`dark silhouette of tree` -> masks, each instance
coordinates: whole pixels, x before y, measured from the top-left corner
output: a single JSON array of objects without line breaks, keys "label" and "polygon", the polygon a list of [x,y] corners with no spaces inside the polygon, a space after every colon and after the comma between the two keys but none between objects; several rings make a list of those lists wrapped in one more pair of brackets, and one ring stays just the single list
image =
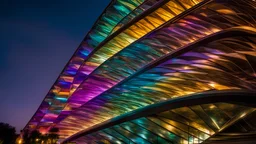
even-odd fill
[{"label": "dark silhouette of tree", "polygon": [[23,137],[22,140],[23,138],[23,143],[25,144],[29,144],[30,143],[29,132],[27,129],[24,130],[20,132],[23,133]]},{"label": "dark silhouette of tree", "polygon": [[2,143],[3,144],[14,144],[17,137],[15,128],[6,123],[0,123],[0,144]]},{"label": "dark silhouette of tree", "polygon": [[38,142],[42,140],[41,139],[42,134],[37,130],[32,131],[30,134],[30,138],[29,136],[30,140],[30,143],[33,144],[37,144],[41,142]]}]

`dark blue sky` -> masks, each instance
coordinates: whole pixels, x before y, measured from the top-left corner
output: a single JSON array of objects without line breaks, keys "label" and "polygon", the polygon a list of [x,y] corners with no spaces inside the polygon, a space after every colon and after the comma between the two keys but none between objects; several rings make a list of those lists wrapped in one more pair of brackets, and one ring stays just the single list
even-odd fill
[{"label": "dark blue sky", "polygon": [[17,131],[23,128],[35,112],[50,88],[88,31],[89,31],[93,24],[111,0],[35,0],[2,0],[0,6],[0,99],[0,122],[5,122],[15,126]]}]

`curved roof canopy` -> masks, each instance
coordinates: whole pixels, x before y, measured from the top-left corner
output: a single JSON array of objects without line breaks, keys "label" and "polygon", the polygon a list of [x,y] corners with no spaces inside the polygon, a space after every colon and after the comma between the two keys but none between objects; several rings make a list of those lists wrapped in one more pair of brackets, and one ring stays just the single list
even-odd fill
[{"label": "curved roof canopy", "polygon": [[[61,141],[97,125],[134,111],[160,102],[178,99],[190,94],[197,94],[208,91],[237,90],[256,91],[256,19],[255,15],[256,7],[256,2],[244,0],[160,0],[113,0],[95,23],[91,30],[86,36],[48,93],[40,106],[25,128],[30,130],[37,129],[44,133],[52,127],[59,127]],[[98,139],[104,137],[105,140],[116,139],[123,141],[119,138],[108,135],[114,128],[110,128],[93,134],[86,135],[84,139]],[[140,118],[137,122],[129,122],[116,131],[120,131],[125,134],[119,137],[135,137],[130,128],[135,128],[140,122]],[[219,113],[226,113],[232,111],[232,115],[238,115],[234,110],[241,106],[231,106],[225,103],[198,105],[205,110],[212,106],[231,107]],[[208,139],[216,130],[220,128],[218,123],[207,131],[201,130],[202,136],[195,136],[198,142]],[[165,120],[154,117],[145,119],[168,129],[167,123],[173,123],[170,119]],[[178,135],[177,141],[181,142],[186,135],[178,130],[169,135]],[[138,135],[140,141],[151,142],[151,140],[145,139],[143,135]],[[149,137],[155,133],[147,132]],[[161,140],[168,141],[164,135]],[[183,141],[190,142],[190,138]],[[138,127],[138,131],[144,128]],[[209,111],[210,118],[212,112]]]},{"label": "curved roof canopy", "polygon": [[210,91],[197,94],[188,95],[181,98],[177,98],[174,100],[169,100],[148,106],[123,115],[90,128],[75,135],[74,135],[65,141],[73,141],[77,143],[161,143],[192,143],[221,142],[234,139],[239,140],[253,139],[256,135],[254,131],[256,127],[254,120],[256,113],[255,103],[254,102],[256,92],[249,92],[241,90],[230,90],[228,91]]}]

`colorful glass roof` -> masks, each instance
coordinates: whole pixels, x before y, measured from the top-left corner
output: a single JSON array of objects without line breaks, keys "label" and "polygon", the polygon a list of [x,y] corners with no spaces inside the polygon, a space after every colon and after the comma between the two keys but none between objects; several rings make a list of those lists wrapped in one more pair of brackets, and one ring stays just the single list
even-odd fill
[{"label": "colorful glass roof", "polygon": [[[256,87],[255,74],[256,40],[256,19],[255,15],[256,3],[252,1],[237,1],[233,0],[220,2],[216,0],[136,0],[117,0],[111,2],[89,32],[74,54],[34,115],[25,128],[31,129],[38,129],[43,132],[52,127],[59,127],[62,141],[63,140],[79,132],[119,116],[143,107],[163,101],[181,97],[185,95],[214,90],[231,90],[240,89],[254,91]],[[93,134],[87,138],[94,137]]]},{"label": "colorful glass roof", "polygon": [[[256,112],[255,108],[248,107],[227,103],[212,103],[208,104],[204,104],[178,108],[167,111],[161,113],[124,122],[105,129],[82,136],[73,141],[78,144],[89,143],[116,143],[120,144],[131,143],[142,143],[144,144],[167,143],[192,144],[205,142],[207,140],[211,137],[222,131],[231,125],[235,122],[241,120],[237,117],[246,117],[251,114]],[[250,121],[246,121],[247,124],[253,125]],[[237,137],[240,135],[236,135]]]},{"label": "colorful glass roof", "polygon": [[[59,77],[54,84],[46,96],[44,100],[26,127],[32,128],[32,129],[36,128],[38,124],[42,121],[46,125],[51,125],[55,119],[57,119],[60,114],[63,110],[66,104],[66,102],[70,95],[75,91],[77,87],[82,81],[86,75],[81,72],[80,67],[83,63],[88,57],[90,53],[94,51],[98,45],[110,35],[113,29],[121,20],[132,12],[135,8],[141,4],[143,4],[143,0],[132,1],[122,0],[118,0],[116,1],[112,1],[100,17],[95,23],[92,29],[88,33],[76,51],[63,70]],[[48,124],[44,122],[48,121]]]}]

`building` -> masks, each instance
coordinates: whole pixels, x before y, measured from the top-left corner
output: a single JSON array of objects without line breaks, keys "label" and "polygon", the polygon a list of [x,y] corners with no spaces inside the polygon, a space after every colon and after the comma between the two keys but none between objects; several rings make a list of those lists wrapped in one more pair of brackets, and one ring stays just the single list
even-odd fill
[{"label": "building", "polygon": [[208,143],[255,142],[256,122],[255,101],[256,91],[256,2],[252,0],[113,0],[98,19],[90,31],[86,36],[46,96],[44,100],[24,129],[32,130],[37,129],[43,133],[54,127],[59,128],[61,138],[59,142],[64,143],[68,142],[85,143],[163,143]]}]

